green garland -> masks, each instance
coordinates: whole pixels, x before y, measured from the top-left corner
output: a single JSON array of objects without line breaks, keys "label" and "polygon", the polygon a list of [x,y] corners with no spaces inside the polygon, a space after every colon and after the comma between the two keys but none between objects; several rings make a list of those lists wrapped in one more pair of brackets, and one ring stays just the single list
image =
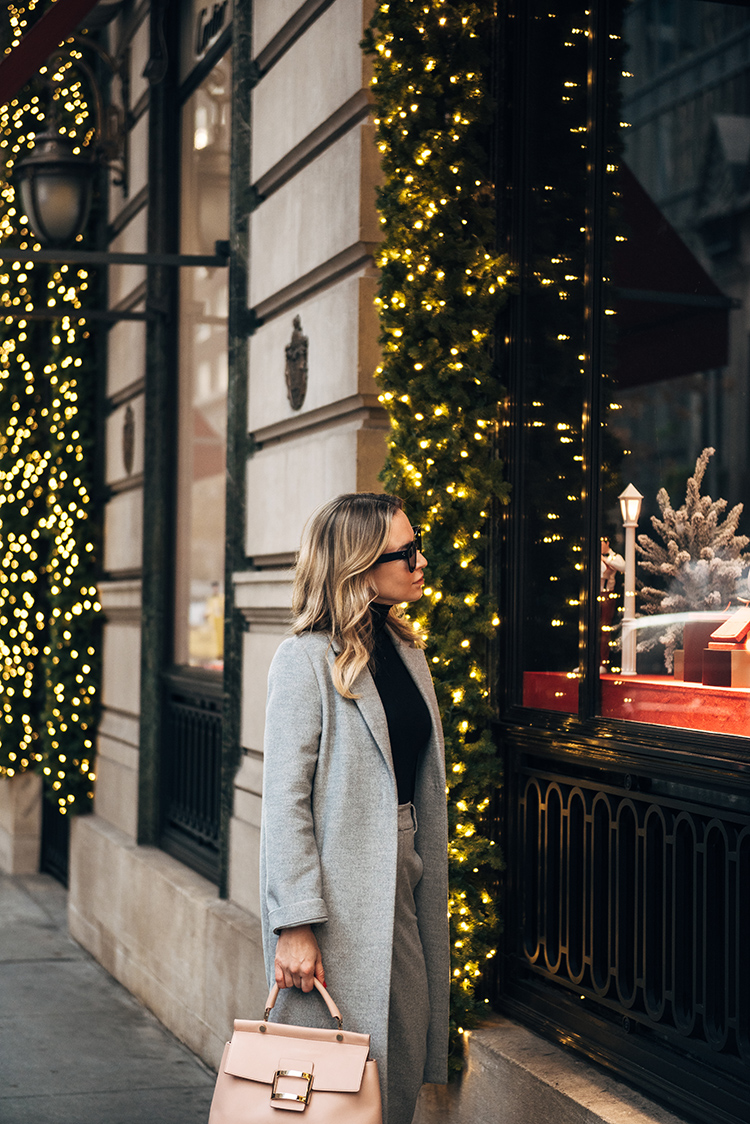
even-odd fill
[{"label": "green garland", "polygon": [[[0,265],[0,674],[0,776],[40,770],[48,781],[46,790],[62,812],[85,810],[92,795],[94,736],[98,708],[100,607],[96,587],[97,536],[93,516],[96,363],[93,340],[85,326],[69,316],[80,313],[90,296],[87,270],[36,265],[24,259],[24,250],[39,248],[17,202],[10,179],[14,161],[44,128],[45,110],[41,87],[35,83],[0,111],[0,145],[6,166],[0,184],[0,243],[19,248],[18,260]],[[92,121],[84,90],[72,63],[58,63],[54,80],[59,119],[68,134],[84,144],[91,138]],[[0,36],[4,48],[12,47],[48,5],[31,2],[24,8],[9,7]],[[38,309],[60,309],[59,320],[34,320]]]},{"label": "green garland", "polygon": [[429,585],[416,617],[428,636],[428,651],[445,727],[449,796],[450,901],[453,984],[451,1022],[453,1036],[452,1069],[461,1067],[460,1036],[483,1012],[475,987],[495,954],[499,928],[496,885],[503,860],[486,827],[499,780],[499,766],[491,733],[491,655],[498,616],[486,573],[494,507],[509,500],[498,453],[504,396],[491,355],[497,316],[508,296],[509,262],[495,250],[495,200],[486,157],[494,107],[488,93],[488,33],[495,6],[488,0],[396,0],[378,6],[363,45],[373,58],[377,137],[386,181],[378,194],[383,236],[379,260],[381,279],[378,301],[383,359],[377,375],[392,425],[387,462],[382,477],[387,489],[402,496],[411,517],[424,525]]}]

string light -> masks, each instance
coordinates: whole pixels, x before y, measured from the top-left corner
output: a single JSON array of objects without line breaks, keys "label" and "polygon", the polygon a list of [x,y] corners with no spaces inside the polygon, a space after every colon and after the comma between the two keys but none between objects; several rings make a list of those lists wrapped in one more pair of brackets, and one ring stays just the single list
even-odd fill
[{"label": "string light", "polygon": [[486,1012],[475,996],[481,968],[496,947],[498,925],[496,881],[501,862],[500,850],[488,835],[488,793],[497,791],[498,766],[489,724],[494,714],[489,689],[489,646],[500,622],[483,570],[491,509],[509,498],[498,457],[503,397],[489,351],[497,316],[511,288],[509,262],[494,250],[494,188],[484,163],[482,137],[491,120],[486,37],[478,33],[495,12],[491,0],[403,0],[397,5],[379,5],[364,44],[373,56],[377,138],[386,182],[378,193],[383,239],[377,258],[382,273],[377,305],[381,326],[382,361],[375,374],[382,388],[379,399],[391,418],[389,455],[382,477],[387,489],[402,496],[412,520],[431,526],[425,541],[429,582],[415,615],[429,637],[428,652],[445,729],[449,804],[450,911],[453,949],[451,1022],[454,1045],[453,1068],[461,1065],[457,1037]]},{"label": "string light", "polygon": [[[18,261],[0,264],[0,704],[0,775],[12,776],[29,769],[47,776],[61,814],[86,809],[94,781],[94,733],[99,700],[99,650],[97,628],[101,613],[95,582],[97,543],[93,519],[94,347],[85,323],[69,316],[84,309],[90,280],[87,270],[37,265],[24,259],[22,250],[39,247],[15,203],[15,191],[7,178],[0,182],[0,242],[20,248]],[[44,130],[39,90],[28,86],[23,96],[0,109],[0,148],[5,149],[6,178],[12,170],[13,158],[32,145],[34,136]],[[91,128],[92,119],[80,80],[70,62],[58,66],[54,97],[62,127],[75,136],[75,125]],[[31,0],[24,8],[8,6],[2,46],[13,46],[29,15],[48,6]],[[36,320],[33,315],[37,308],[59,309],[59,321]]]}]

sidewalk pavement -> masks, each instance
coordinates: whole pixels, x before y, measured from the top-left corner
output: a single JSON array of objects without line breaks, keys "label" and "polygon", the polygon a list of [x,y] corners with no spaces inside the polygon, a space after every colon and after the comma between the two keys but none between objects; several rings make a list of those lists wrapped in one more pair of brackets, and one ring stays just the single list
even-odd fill
[{"label": "sidewalk pavement", "polygon": [[206,1124],[215,1075],[204,1065],[67,935],[65,888],[47,875],[0,877],[0,1121],[4,1124]]}]

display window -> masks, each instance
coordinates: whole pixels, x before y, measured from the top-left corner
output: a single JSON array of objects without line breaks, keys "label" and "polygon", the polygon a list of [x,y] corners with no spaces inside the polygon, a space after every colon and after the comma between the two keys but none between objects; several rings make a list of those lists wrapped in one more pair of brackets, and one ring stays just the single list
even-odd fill
[{"label": "display window", "polygon": [[530,222],[523,218],[523,335],[516,338],[526,358],[515,388],[517,410],[523,409],[523,454],[519,459],[517,508],[523,572],[521,703],[530,708],[745,736],[750,712],[750,441],[749,265],[750,195],[750,5],[699,0],[635,0],[598,7],[598,23],[583,8],[563,3],[542,7],[530,23],[531,49],[550,58],[548,90],[531,89],[524,128],[534,154],[526,160]]}]

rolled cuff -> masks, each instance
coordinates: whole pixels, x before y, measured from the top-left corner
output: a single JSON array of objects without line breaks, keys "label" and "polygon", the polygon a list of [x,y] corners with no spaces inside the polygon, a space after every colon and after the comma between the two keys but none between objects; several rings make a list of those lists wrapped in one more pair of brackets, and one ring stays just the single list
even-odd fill
[{"label": "rolled cuff", "polygon": [[269,911],[269,924],[272,931],[277,934],[283,929],[290,928],[307,924],[313,925],[327,922],[328,918],[326,903],[322,898],[315,898],[278,907]]}]

